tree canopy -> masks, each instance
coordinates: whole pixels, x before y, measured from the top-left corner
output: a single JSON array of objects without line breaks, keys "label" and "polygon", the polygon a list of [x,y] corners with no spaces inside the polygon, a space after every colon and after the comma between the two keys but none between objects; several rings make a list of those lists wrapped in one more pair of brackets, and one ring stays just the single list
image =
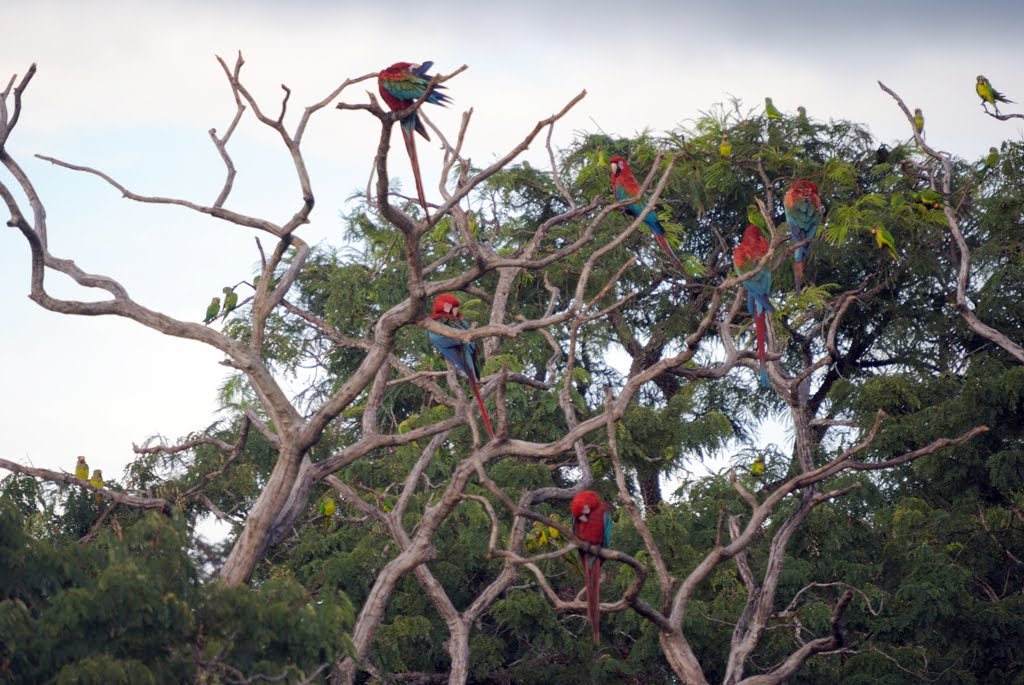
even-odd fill
[{"label": "tree canopy", "polygon": [[[232,130],[212,140],[226,162],[226,180],[214,204],[140,194],[96,168],[44,159],[101,178],[134,201],[179,205],[258,235],[259,272],[226,292],[218,319],[183,321],[141,305],[112,275],[90,274],[49,250],[44,202],[14,156],[11,141],[35,68],[9,82],[0,107],[0,196],[31,251],[31,299],[56,314],[121,316],[160,334],[192,339],[222,352],[230,371],[220,389],[225,418],[171,443],[153,438],[122,476],[95,487],[73,476],[0,461],[11,473],[0,486],[0,679],[16,683],[472,682],[477,683],[941,683],[1024,682],[1024,331],[1024,190],[1024,144],[1008,139],[982,161],[963,160],[936,150],[893,91],[893,115],[907,117],[907,138],[881,142],[856,122],[819,120],[802,109],[773,116],[738,102],[713,105],[686,128],[623,139],[583,131],[563,150],[552,146],[550,133],[583,92],[488,167],[476,167],[463,147],[469,115],[457,131],[442,131],[418,114],[445,149],[438,188],[424,204],[391,178],[410,159],[390,146],[404,111],[338,98],[376,73],[350,79],[286,123],[287,94],[276,117],[245,88],[240,59],[221,65],[241,116],[255,117],[288,151],[296,173],[295,212],[284,224],[232,209]],[[380,120],[379,144],[372,183],[343,216],[345,244],[310,246],[301,236],[317,198],[301,147],[306,124],[329,107]],[[581,548],[603,558],[599,646],[592,643],[568,500],[587,488],[614,505],[611,546]],[[825,215],[797,289],[783,196],[800,178],[815,182]],[[479,348],[480,387],[496,436],[485,433],[467,382],[430,344],[429,331]],[[762,384],[744,282],[772,270],[766,385]],[[768,249],[751,273],[738,274],[732,254],[750,221],[763,222]],[[609,180],[611,158],[627,159],[641,187],[637,198],[614,199]],[[457,295],[468,328],[452,329],[431,318],[431,302],[444,292]],[[87,301],[61,299],[46,288],[58,272],[103,296]],[[655,213],[681,263],[675,264],[656,243],[634,202]],[[195,532],[211,516],[231,525],[227,539],[210,544]],[[541,169],[516,157],[546,135],[549,166]],[[430,79],[413,108],[462,70]]]}]

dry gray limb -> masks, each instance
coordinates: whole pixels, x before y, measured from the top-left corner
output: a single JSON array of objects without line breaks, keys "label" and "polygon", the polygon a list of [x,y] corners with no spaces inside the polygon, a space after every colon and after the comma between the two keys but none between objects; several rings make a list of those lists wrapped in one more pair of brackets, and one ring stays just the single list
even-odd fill
[{"label": "dry gray limb", "polygon": [[[959,221],[953,208],[944,202],[943,209],[949,229],[960,255],[960,262],[957,282],[956,299],[958,311],[970,328],[983,337],[995,343],[1019,362],[1024,364],[1024,348],[1013,341],[1003,333],[980,320],[967,301],[967,293],[970,277],[970,251],[961,231]],[[952,161],[949,155],[938,151],[928,145],[914,125],[912,113],[899,95],[879,81],[880,88],[895,100],[908,119],[918,144],[927,155],[941,164],[943,171],[942,186],[941,191],[946,198],[952,195],[952,180],[953,176]],[[1016,116],[1024,119],[1024,115],[1001,115],[996,118]]]},{"label": "dry gray limb", "polygon": [[0,459],[0,467],[14,473],[30,476],[34,478],[77,487],[94,492],[98,495],[119,504],[138,509],[155,509],[169,515],[171,511],[171,503],[161,498],[143,497],[115,491],[104,488],[98,488],[89,483],[78,478],[73,474],[58,472],[46,469],[25,466],[5,459]]}]

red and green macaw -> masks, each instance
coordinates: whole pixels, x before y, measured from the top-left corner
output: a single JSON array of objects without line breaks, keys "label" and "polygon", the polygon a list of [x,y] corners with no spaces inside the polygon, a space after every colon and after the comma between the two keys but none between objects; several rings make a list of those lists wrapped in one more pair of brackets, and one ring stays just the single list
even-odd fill
[{"label": "red and green macaw", "polygon": [[[609,160],[611,171],[611,183],[617,200],[622,200],[639,197],[640,186],[625,159],[620,156],[615,156]],[[656,213],[652,210],[643,217],[644,222],[653,234],[656,240],[677,266],[681,267],[683,264],[667,242],[665,230],[658,219]],[[640,198],[625,207],[626,213],[635,218],[640,215],[647,203],[645,199]]]},{"label": "red and green macaw", "polygon": [[[392,111],[405,110],[424,95],[432,77],[426,73],[432,65],[431,60],[420,64],[398,62],[378,72],[378,83],[380,95]],[[425,212],[428,212],[420,174],[414,134],[418,133],[428,141],[430,137],[415,111],[400,121],[404,142],[411,161],[419,201]],[[451,101],[449,97],[441,91],[445,86],[435,85],[425,102],[433,104],[445,105]]]},{"label": "red and green macaw", "polygon": [[[431,342],[456,369],[468,378],[480,410],[481,416],[488,434],[493,439],[494,433],[479,388],[481,370],[477,343],[473,341],[467,343],[429,331],[428,336]],[[450,327],[468,331],[471,326],[460,311],[460,302],[453,294],[441,294],[434,300],[431,318]]]},{"label": "red and green macaw", "polygon": [[823,209],[816,184],[806,179],[802,179],[794,182],[787,191],[784,197],[785,214],[791,237],[796,243],[800,243],[794,253],[794,285],[797,292],[801,291],[804,268],[804,261],[810,250],[810,241],[817,235],[823,215]]},{"label": "red and green macaw", "polygon": [[[762,386],[768,386],[768,378],[765,366],[766,356],[766,323],[767,315],[775,310],[769,299],[772,285],[772,270],[767,262],[756,274],[743,283],[747,293],[747,307],[755,323],[756,338],[760,371],[760,381]],[[745,230],[742,240],[733,252],[734,266],[737,274],[742,276],[756,269],[758,262],[769,250],[769,244],[758,225],[750,224]]]},{"label": "red and green macaw", "polygon": [[[585,490],[575,495],[571,502],[572,530],[577,538],[592,545],[608,547],[611,539],[611,508],[595,491]],[[599,620],[600,582],[602,558],[579,549],[579,553],[584,569],[587,610],[595,644],[600,644]]]}]

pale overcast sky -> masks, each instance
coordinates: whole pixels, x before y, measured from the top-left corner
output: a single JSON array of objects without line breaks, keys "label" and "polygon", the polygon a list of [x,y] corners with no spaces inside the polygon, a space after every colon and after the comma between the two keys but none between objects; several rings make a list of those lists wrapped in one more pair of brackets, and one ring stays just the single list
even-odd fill
[{"label": "pale overcast sky", "polygon": [[[269,111],[276,111],[282,82],[292,88],[291,115],[326,95],[345,78],[374,72],[395,61],[433,60],[441,72],[466,64],[471,68],[448,85],[453,107],[430,109],[431,120],[454,135],[463,109],[475,108],[466,152],[479,164],[496,157],[582,89],[589,92],[555,136],[564,144],[579,130],[629,135],[646,128],[661,132],[734,95],[753,108],[768,94],[783,111],[803,104],[813,119],[845,118],[864,123],[883,141],[908,136],[907,122],[875,82],[881,79],[926,113],[929,142],[972,159],[1006,138],[1020,139],[1020,126],[983,117],[973,90],[975,75],[982,72],[1011,99],[1024,100],[1024,78],[1013,37],[1024,24],[1024,4],[1017,2],[730,2],[479,2],[193,2],[1,0],[0,82],[39,64],[8,151],[28,170],[48,210],[51,252],[123,283],[140,303],[197,321],[220,287],[249,277],[258,259],[251,231],[192,216],[184,209],[133,204],[95,178],[56,168],[32,157],[37,152],[101,168],[137,192],[213,202],[223,180],[223,167],[206,131],[226,129],[235,109],[216,56],[245,55],[244,80]],[[5,314],[0,351],[8,363],[0,395],[0,457],[45,467],[71,469],[78,453],[116,479],[132,456],[131,445],[157,432],[174,438],[215,421],[215,391],[226,374],[219,355],[191,341],[173,340],[116,318],[73,318],[46,312],[28,300],[28,249],[20,234],[6,226],[0,233],[0,304]],[[346,198],[367,180],[376,132],[369,114],[328,110],[315,117],[305,141],[317,202],[313,223],[300,232],[309,242],[339,241]],[[279,143],[248,118],[231,146],[240,173],[229,207],[281,221],[297,207],[297,189]],[[365,102],[369,81],[342,94],[346,101]],[[428,195],[437,182],[427,151],[424,165]],[[68,296],[76,290],[53,278],[55,293]],[[392,167],[409,184],[405,159]],[[530,160],[543,161],[536,145]]]}]

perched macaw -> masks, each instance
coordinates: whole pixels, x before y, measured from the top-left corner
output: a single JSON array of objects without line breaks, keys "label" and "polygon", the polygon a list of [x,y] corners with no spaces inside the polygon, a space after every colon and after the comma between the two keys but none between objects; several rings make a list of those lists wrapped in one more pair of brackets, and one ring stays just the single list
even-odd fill
[{"label": "perched macaw", "polygon": [[781,112],[775,107],[770,97],[765,97],[765,113],[769,119],[781,119],[783,116]]},{"label": "perched macaw", "polygon": [[[398,62],[378,72],[378,84],[380,95],[392,111],[405,110],[425,94],[432,77],[426,73],[434,63],[427,61],[421,64]],[[415,111],[400,121],[404,142],[411,161],[419,201],[426,215],[428,211],[420,173],[415,145],[415,133],[419,133],[429,142],[430,137]],[[442,92],[444,86],[436,84],[425,102],[441,105],[448,104],[452,100]]]},{"label": "perched macaw", "polygon": [[77,456],[77,461],[75,469],[75,476],[80,480],[85,481],[89,479],[89,467],[84,456]]},{"label": "perched macaw", "polygon": [[[640,191],[640,186],[625,159],[617,155],[609,160],[611,171],[611,182],[617,200],[623,200],[637,197]],[[651,231],[659,245],[671,258],[676,265],[680,268],[683,264],[667,242],[665,230],[658,219],[655,211],[651,210],[643,217],[643,221]],[[646,205],[644,198],[640,198],[625,207],[626,212],[634,218],[638,217]]]},{"label": "perched macaw", "polygon": [[210,304],[208,306],[204,320],[204,323],[208,325],[216,318],[220,310],[220,298],[215,296],[211,300]]},{"label": "perched macaw", "polygon": [[[758,273],[743,283],[747,293],[747,308],[754,320],[760,372],[760,382],[762,386],[768,386],[768,378],[765,366],[766,356],[766,323],[767,315],[775,310],[769,299],[772,283],[772,274],[770,265],[766,263]],[[759,261],[769,250],[769,245],[758,226],[751,224],[746,228],[741,242],[733,251],[734,266],[737,274],[742,276],[756,269]]]},{"label": "perched macaw", "polygon": [[[99,488],[103,488],[105,484],[102,475],[101,469],[95,469],[90,477],[89,482],[93,487]],[[95,496],[95,500],[98,504],[101,499],[101,495],[97,494]]]},{"label": "perched macaw", "polygon": [[751,204],[747,206],[747,215],[748,223],[756,226],[760,228],[764,234],[767,234],[768,228],[766,219],[757,205]]},{"label": "perched macaw", "polygon": [[[787,191],[784,197],[786,219],[792,239],[797,243],[812,240],[817,234],[823,215],[823,207],[817,192],[816,184],[808,180],[802,179],[794,182]],[[810,241],[796,247],[794,254],[794,286],[797,293],[801,290],[804,270],[804,261],[810,249]]]},{"label": "perched macaw", "polygon": [[238,295],[230,286],[225,286],[222,290],[225,296],[223,302],[222,316],[225,321],[231,311],[236,308],[238,301]]},{"label": "perched macaw", "polygon": [[[611,506],[603,501],[597,493],[591,490],[585,490],[575,495],[571,502],[572,530],[577,538],[592,545],[608,547],[611,539]],[[587,610],[595,644],[600,644],[599,619],[601,557],[590,554],[580,548],[579,552],[584,569]]]},{"label": "perched macaw", "polygon": [[732,151],[732,144],[727,133],[723,133],[721,142],[719,148],[720,153],[723,158],[727,158],[731,157]]},{"label": "perched macaw", "polygon": [[889,230],[883,224],[873,224],[870,231],[875,238],[878,248],[887,250],[890,256],[894,259],[898,259],[898,255],[893,237]]},{"label": "perched macaw", "polygon": [[984,166],[987,168],[994,168],[999,164],[1000,156],[999,150],[995,147],[990,147],[989,152],[984,161]]},{"label": "perched macaw", "polygon": [[992,86],[986,77],[979,74],[976,78],[976,92],[982,100],[981,106],[987,112],[986,102],[992,105],[996,114],[999,114],[998,106],[998,102],[1009,103],[1014,103],[1014,101],[1009,100]]},{"label": "perched macaw", "polygon": [[[467,343],[428,331],[429,340],[455,368],[469,379],[471,388],[476,398],[487,433],[493,439],[494,433],[479,388],[479,382],[481,371],[477,343],[473,341]],[[450,327],[465,330],[470,328],[469,322],[464,319],[460,309],[460,301],[452,294],[441,294],[434,300],[431,318]]]},{"label": "perched macaw", "polygon": [[750,468],[751,474],[755,477],[759,477],[763,475],[765,470],[765,465],[763,459],[761,455],[757,455],[755,459]]},{"label": "perched macaw", "polygon": [[330,525],[331,521],[336,509],[336,503],[333,497],[326,493],[321,499],[318,506],[318,512],[322,519],[322,529],[326,532]]},{"label": "perched macaw", "polygon": [[923,134],[924,122],[924,118],[922,110],[919,108],[914,109],[914,115],[913,119],[916,132]]}]

